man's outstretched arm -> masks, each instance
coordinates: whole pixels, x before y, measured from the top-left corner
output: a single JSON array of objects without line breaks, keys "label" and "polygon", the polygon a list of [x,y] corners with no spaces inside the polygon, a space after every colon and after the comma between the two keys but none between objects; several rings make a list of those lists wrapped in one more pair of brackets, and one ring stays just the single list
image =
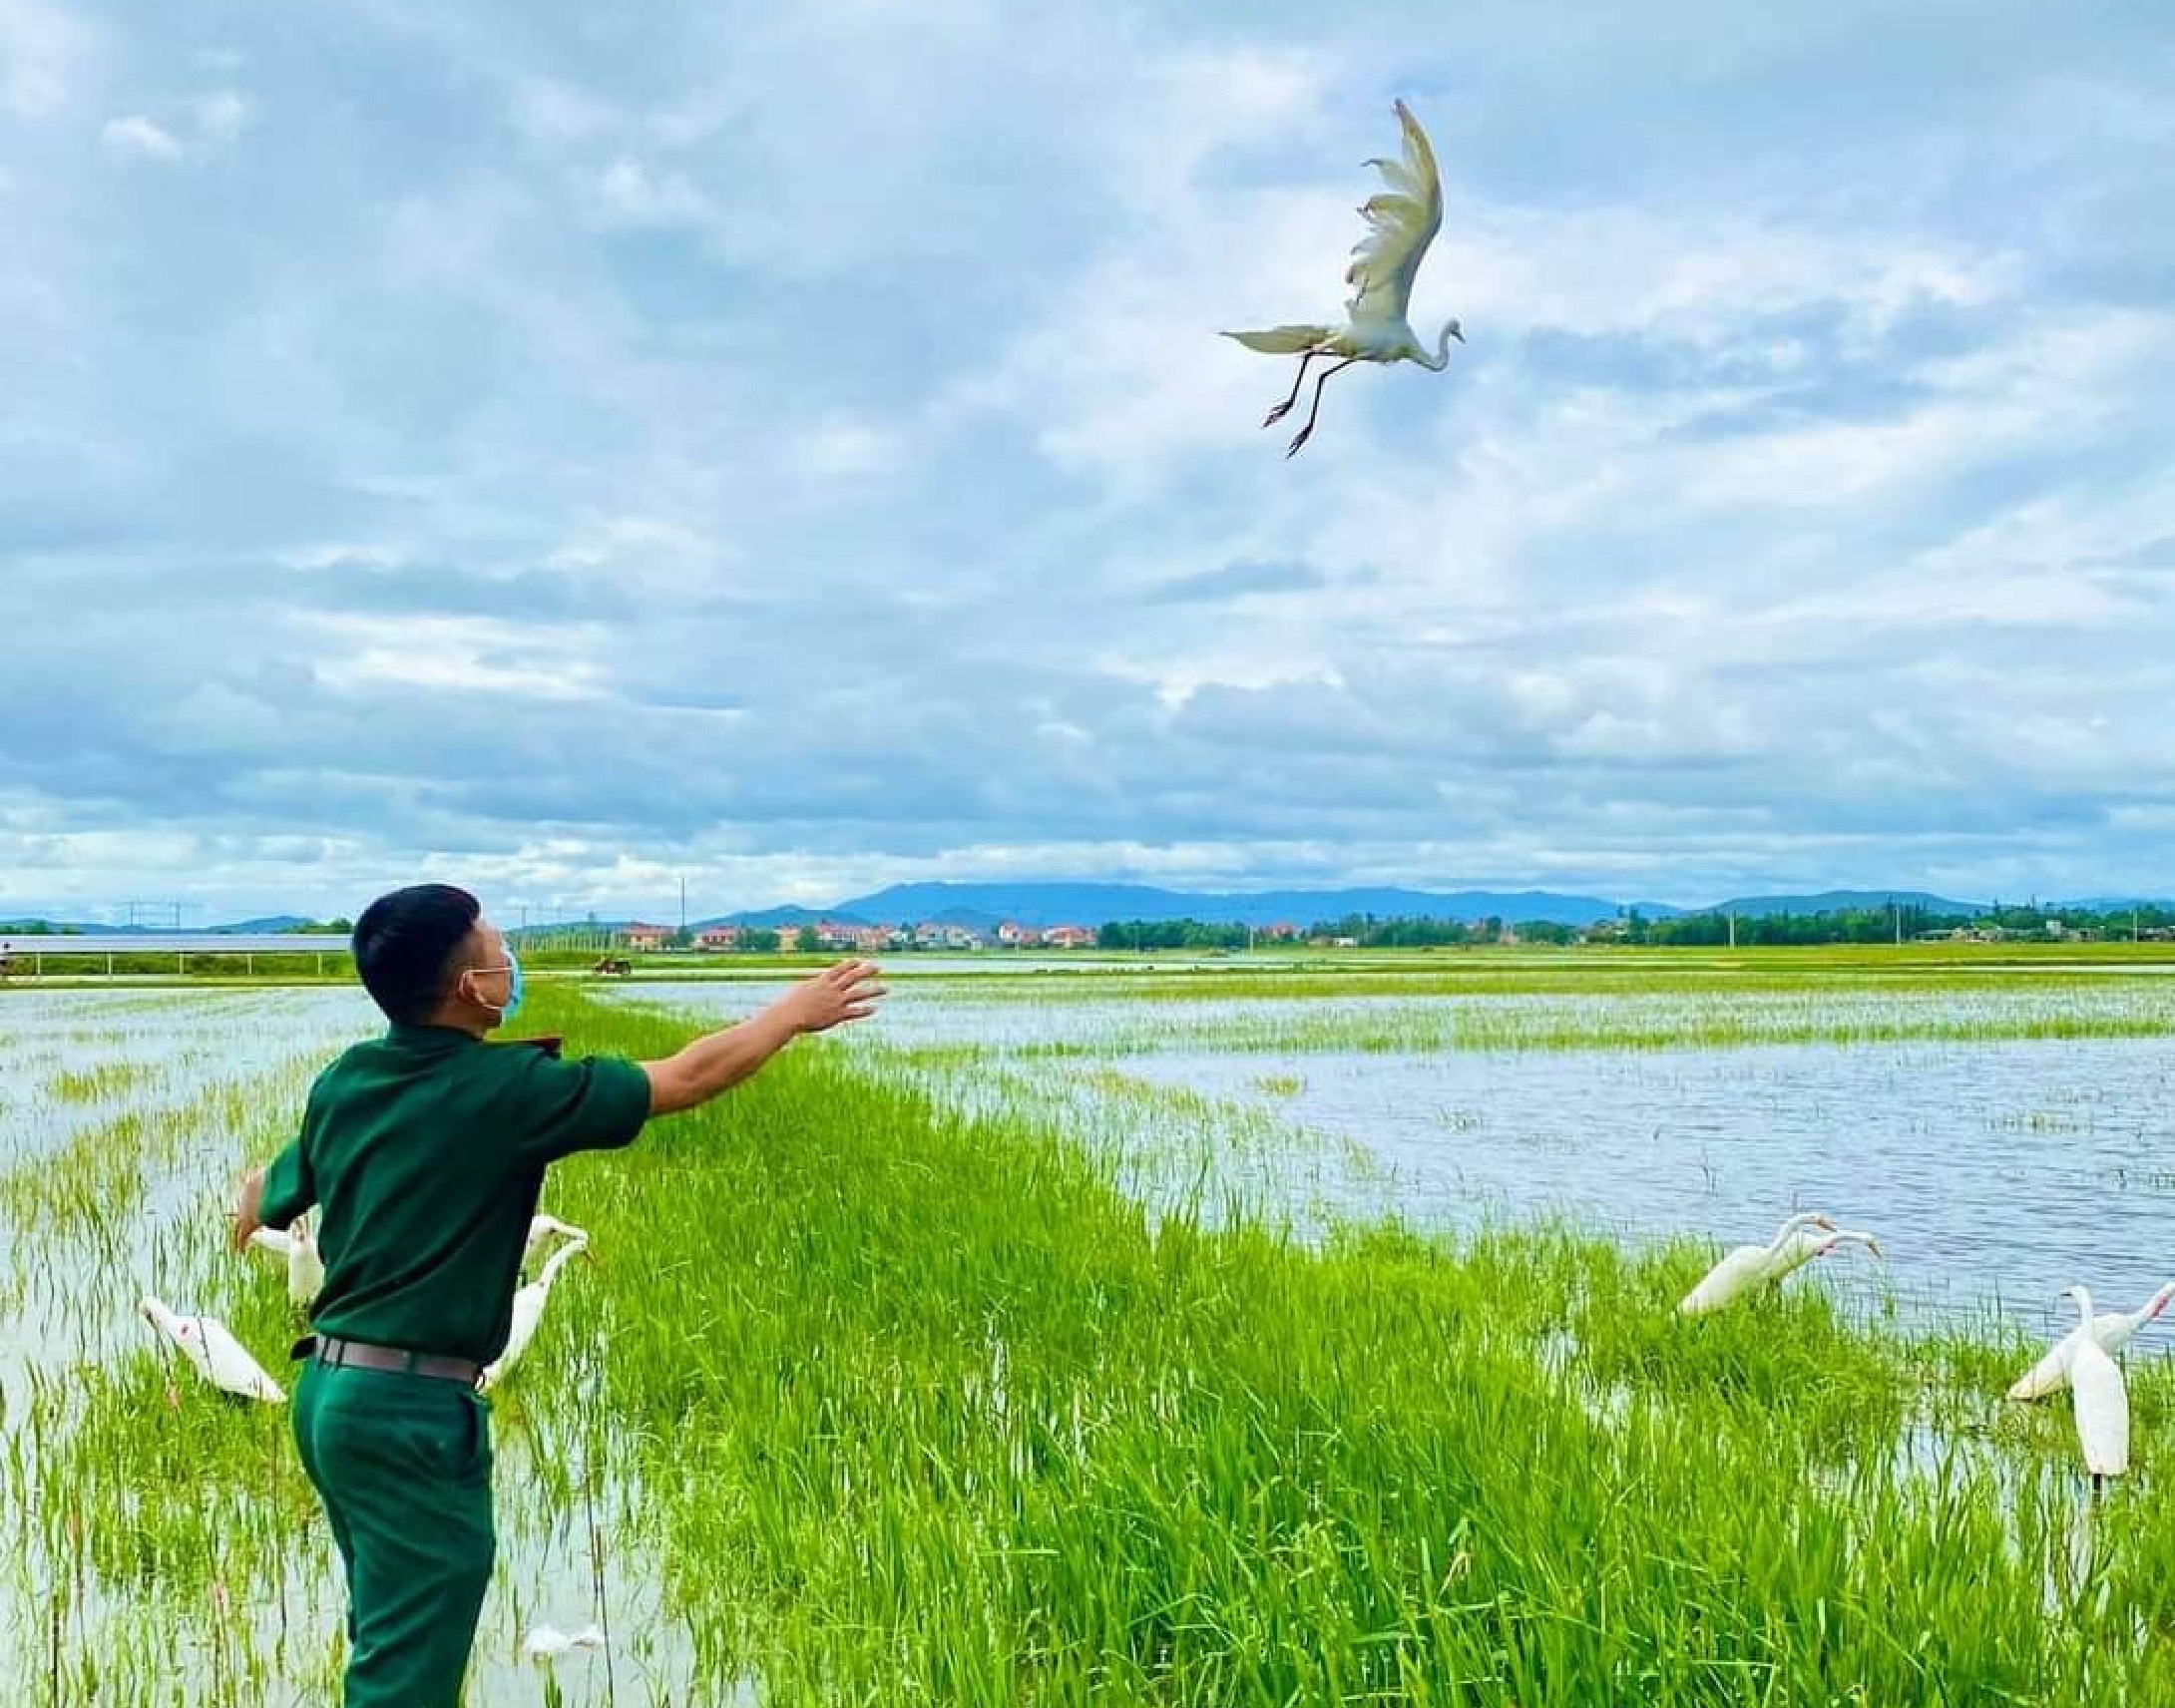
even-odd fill
[{"label": "man's outstretched arm", "polygon": [[669,1058],[640,1064],[652,1083],[651,1115],[663,1115],[698,1106],[753,1074],[798,1035],[823,1031],[871,1016],[887,989],[877,982],[880,970],[871,961],[840,962],[797,984],[758,1013],[730,1027],[695,1040]]}]

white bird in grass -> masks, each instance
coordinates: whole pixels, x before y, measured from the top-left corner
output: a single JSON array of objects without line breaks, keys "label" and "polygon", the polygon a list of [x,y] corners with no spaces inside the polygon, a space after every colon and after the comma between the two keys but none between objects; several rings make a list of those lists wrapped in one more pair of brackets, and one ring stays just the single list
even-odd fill
[{"label": "white bird in grass", "polygon": [[[2072,1360],[2086,1330],[2080,1325],[2054,1344],[2038,1363],[2007,1389],[2007,1398],[2016,1401],[2030,1401],[2046,1397],[2069,1387]],[[2090,1324],[2091,1337],[2110,1357],[2124,1348],[2148,1323],[2158,1317],[2175,1298],[2175,1282],[2162,1287],[2146,1304],[2133,1312],[2096,1314]]]},{"label": "white bird in grass", "polygon": [[574,1650],[600,1651],[606,1647],[606,1634],[594,1623],[570,1634],[549,1625],[540,1625],[531,1630],[523,1645],[524,1654],[533,1661],[540,1663],[556,1660]]},{"label": "white bird in grass", "polygon": [[[1774,1278],[1776,1264],[1793,1258],[1795,1238],[1806,1228],[1817,1227],[1830,1233],[1837,1232],[1834,1222],[1822,1212],[1804,1212],[1786,1219],[1768,1245],[1746,1244],[1733,1249],[1714,1265],[1678,1306],[1679,1313],[1690,1317],[1719,1310]],[[1792,1269],[1805,1259],[1788,1261]]]},{"label": "white bird in grass", "polygon": [[548,1214],[540,1213],[533,1217],[526,1240],[522,1261],[524,1265],[531,1261],[545,1241],[556,1235],[587,1243],[589,1236],[587,1231]]},{"label": "white bird in grass", "polygon": [[1271,426],[1292,410],[1311,361],[1320,355],[1343,358],[1319,374],[1309,418],[1285,453],[1294,455],[1312,434],[1326,378],[1359,360],[1381,363],[1409,360],[1439,372],[1448,366],[1450,340],[1465,341],[1457,318],[1445,323],[1433,358],[1407,320],[1412,287],[1423,256],[1442,225],[1443,202],[1437,165],[1427,137],[1402,100],[1394,105],[1403,130],[1403,160],[1372,159],[1362,164],[1379,168],[1390,189],[1369,199],[1359,210],[1371,228],[1356,246],[1345,278],[1358,288],[1346,304],[1346,325],[1287,324],[1263,330],[1223,333],[1249,348],[1266,353],[1301,356],[1291,395],[1270,411],[1262,426]]},{"label": "white bird in grass", "polygon": [[1768,1283],[1777,1282],[1814,1259],[1828,1254],[1843,1242],[1861,1244],[1875,1259],[1883,1256],[1878,1240],[1869,1232],[1834,1227],[1830,1225],[1820,1232],[1809,1226],[1795,1231],[1784,1243],[1781,1251],[1771,1262],[1764,1278]]},{"label": "white bird in grass", "polygon": [[537,1330],[559,1268],[571,1258],[580,1255],[588,1259],[587,1240],[585,1236],[563,1246],[552,1254],[535,1279],[517,1290],[513,1298],[508,1342],[500,1357],[483,1371],[478,1391],[488,1391],[504,1378],[521,1357]]},{"label": "white bird in grass", "polygon": [[[2096,1494],[2105,1478],[2127,1474],[2129,1455],[2129,1419],[2125,1385],[2120,1369],[2089,1331],[2079,1337],[2070,1366],[2074,1420],[2083,1457]],[[2078,1303],[2081,1330],[2090,1331],[2095,1326],[2090,1293],[2081,1285],[2072,1285],[2063,1292]]]},{"label": "white bird in grass", "polygon": [[241,1398],[280,1403],[287,1398],[278,1384],[261,1368],[218,1318],[197,1315],[181,1316],[153,1296],[141,1300],[140,1312],[181,1350],[191,1363],[216,1387]]},{"label": "white bird in grass", "polygon": [[285,1265],[289,1300],[297,1307],[306,1310],[314,1301],[323,1286],[324,1268],[316,1243],[305,1218],[297,1218],[286,1231],[260,1227],[250,1233],[248,1244],[253,1248],[282,1259]]}]

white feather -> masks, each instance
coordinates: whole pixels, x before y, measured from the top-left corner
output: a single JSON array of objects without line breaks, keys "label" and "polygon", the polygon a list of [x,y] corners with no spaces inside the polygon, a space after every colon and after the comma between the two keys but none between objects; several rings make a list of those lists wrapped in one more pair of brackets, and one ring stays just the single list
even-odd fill
[{"label": "white feather", "polygon": [[140,1312],[174,1344],[209,1383],[238,1397],[273,1403],[284,1402],[284,1392],[232,1335],[223,1322],[217,1317],[178,1314],[161,1301],[148,1296],[141,1301]]}]

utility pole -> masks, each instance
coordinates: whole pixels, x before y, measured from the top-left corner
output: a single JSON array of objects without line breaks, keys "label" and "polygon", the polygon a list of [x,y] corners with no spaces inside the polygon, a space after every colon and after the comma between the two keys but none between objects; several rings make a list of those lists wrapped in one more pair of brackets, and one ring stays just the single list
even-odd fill
[{"label": "utility pole", "polygon": [[1728,915],[1728,946],[1733,952],[1736,947],[1736,916],[1733,908]]},{"label": "utility pole", "polygon": [[686,890],[684,874],[679,877],[679,931],[684,934],[686,927]]}]

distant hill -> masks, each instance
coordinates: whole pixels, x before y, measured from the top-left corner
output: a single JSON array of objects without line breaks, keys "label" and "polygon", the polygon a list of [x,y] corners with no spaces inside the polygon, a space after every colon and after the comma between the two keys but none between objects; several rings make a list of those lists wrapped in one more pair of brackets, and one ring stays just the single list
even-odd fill
[{"label": "distant hill", "polygon": [[1893,904],[1940,914],[1973,916],[1985,910],[1986,903],[1956,900],[1921,891],[1903,890],[1834,890],[1808,894],[1743,897],[1716,903],[1710,908],[1688,911],[1730,913],[1745,917],[1773,914],[1805,915],[1886,908]]},{"label": "distant hill", "polygon": [[[1248,892],[1184,892],[1143,885],[1085,883],[906,883],[846,900],[828,917],[881,923],[912,922],[952,923],[986,929],[1008,919],[1038,929],[1069,923],[1092,927],[1107,921],[1196,919],[1203,922],[1263,925],[1286,922],[1302,926],[1351,914],[1465,920],[1497,916],[1509,921],[1547,920],[1578,926],[1616,917],[1623,909],[1612,900],[1542,891],[1500,892],[1473,890],[1434,892],[1400,888],[1361,888]],[[1648,917],[1672,917],[1684,910],[1666,904],[1636,903]]]},{"label": "distant hill", "polygon": [[898,922],[872,920],[843,910],[813,910],[798,906],[789,905],[759,910],[745,910],[690,923],[688,930],[693,931],[728,925],[771,930],[796,929],[801,925],[824,921],[860,926]]},{"label": "distant hill", "polygon": [[303,916],[281,915],[252,920],[208,926],[175,927],[141,923],[105,923],[58,920],[34,917],[0,920],[0,934],[29,935],[39,931],[55,934],[69,933],[105,937],[217,936],[277,935],[313,923]]}]

